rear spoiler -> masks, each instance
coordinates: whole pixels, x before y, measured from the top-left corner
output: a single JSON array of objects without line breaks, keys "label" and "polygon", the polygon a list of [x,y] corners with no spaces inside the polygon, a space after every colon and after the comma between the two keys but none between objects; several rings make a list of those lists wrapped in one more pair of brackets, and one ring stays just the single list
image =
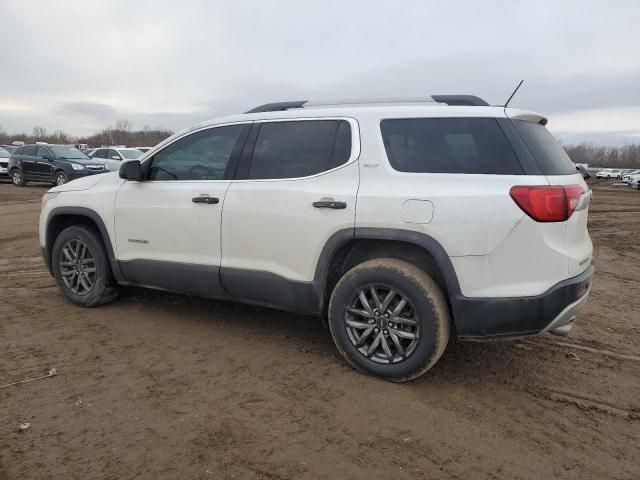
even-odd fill
[{"label": "rear spoiler", "polygon": [[549,119],[537,113],[523,110],[507,108],[505,110],[505,115],[510,119],[517,120],[521,120],[529,122],[543,125],[547,125]]}]

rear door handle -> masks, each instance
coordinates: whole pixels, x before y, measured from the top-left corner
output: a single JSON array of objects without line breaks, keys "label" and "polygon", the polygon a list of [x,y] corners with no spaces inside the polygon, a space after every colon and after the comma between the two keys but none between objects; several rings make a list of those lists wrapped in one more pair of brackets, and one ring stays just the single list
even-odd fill
[{"label": "rear door handle", "polygon": [[312,203],[313,207],[318,208],[342,209],[345,209],[347,206],[346,202],[334,201],[330,200],[332,201],[317,201]]},{"label": "rear door handle", "polygon": [[193,203],[218,204],[219,202],[219,198],[215,197],[203,196],[199,196],[197,197],[193,197],[192,200]]}]

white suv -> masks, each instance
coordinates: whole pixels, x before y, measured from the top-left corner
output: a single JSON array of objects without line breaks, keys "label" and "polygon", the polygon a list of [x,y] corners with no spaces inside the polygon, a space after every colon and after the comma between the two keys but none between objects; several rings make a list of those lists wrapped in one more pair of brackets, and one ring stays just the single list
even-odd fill
[{"label": "white suv", "polygon": [[473,96],[440,96],[428,101],[315,104],[308,102],[287,102],[259,107],[247,113],[206,122],[170,137],[139,160],[123,163],[120,172],[84,178],[50,190],[43,199],[39,233],[45,263],[66,296],[80,306],[95,306],[115,299],[120,285],[133,285],[261,305],[326,317],[337,349],[354,368],[394,381],[411,380],[429,369],[442,354],[451,335],[461,338],[516,337],[546,332],[568,335],[577,311],[586,301],[593,276],[592,244],[587,231],[587,210],[592,196],[581,175],[545,127],[547,120],[536,113],[490,106]]}]

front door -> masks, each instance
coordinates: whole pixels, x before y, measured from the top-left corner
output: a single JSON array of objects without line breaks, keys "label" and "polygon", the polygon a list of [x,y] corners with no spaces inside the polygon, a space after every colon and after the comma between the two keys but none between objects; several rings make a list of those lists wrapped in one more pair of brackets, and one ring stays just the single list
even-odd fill
[{"label": "front door", "polygon": [[46,178],[51,178],[53,175],[53,155],[48,148],[42,146],[38,146],[36,154],[37,159],[34,168],[35,174],[41,177]]},{"label": "front door", "polygon": [[220,232],[222,209],[235,162],[250,125],[234,124],[204,129],[190,133],[166,146],[143,164],[144,181],[126,181],[118,191],[115,203],[115,232],[117,256],[126,280],[134,284],[212,297],[220,296],[222,292],[219,280],[220,254]]}]

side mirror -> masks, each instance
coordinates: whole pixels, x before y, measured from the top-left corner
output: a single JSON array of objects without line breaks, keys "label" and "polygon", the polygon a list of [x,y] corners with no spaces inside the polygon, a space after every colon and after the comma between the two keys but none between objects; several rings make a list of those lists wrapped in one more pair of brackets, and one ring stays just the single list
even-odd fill
[{"label": "side mirror", "polygon": [[42,158],[50,162],[54,161],[53,160],[52,158],[47,155],[48,156],[43,156]]},{"label": "side mirror", "polygon": [[576,165],[576,168],[581,174],[585,180],[591,178],[591,176],[588,170],[582,165]]},{"label": "side mirror", "polygon": [[119,156],[116,155],[111,157],[113,160],[121,160],[123,159]]},{"label": "side mirror", "polygon": [[142,171],[140,161],[136,160],[132,160],[124,163],[120,166],[119,173],[120,178],[132,181],[142,181]]}]

